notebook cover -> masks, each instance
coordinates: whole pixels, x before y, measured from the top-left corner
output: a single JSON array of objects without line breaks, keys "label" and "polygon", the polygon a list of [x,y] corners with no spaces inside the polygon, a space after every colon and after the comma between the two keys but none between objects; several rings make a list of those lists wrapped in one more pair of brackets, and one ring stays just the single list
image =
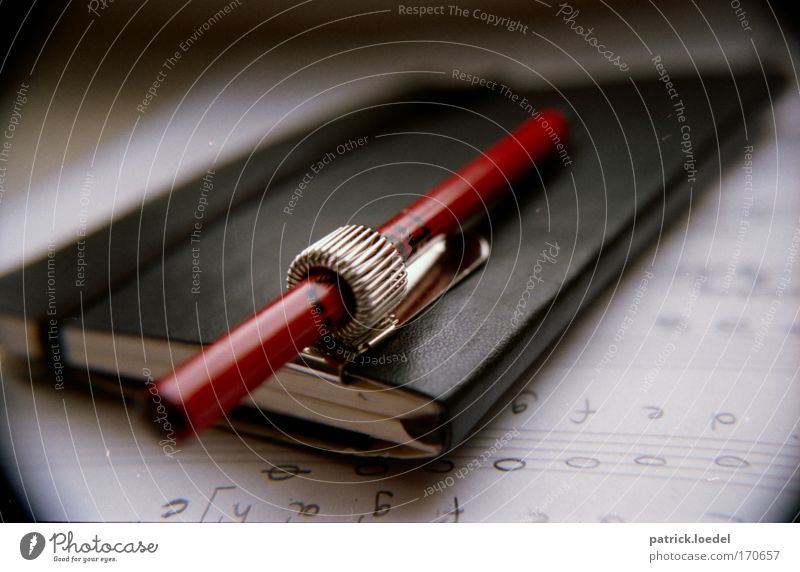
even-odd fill
[{"label": "notebook cover", "polygon": [[[447,449],[465,439],[526,371],[552,344],[597,292],[619,277],[636,253],[651,242],[699,192],[719,175],[726,156],[745,147],[744,122],[752,131],[755,112],[769,91],[764,76],[755,74],[733,77],[673,78],[674,91],[662,81],[634,82],[528,94],[512,99],[495,92],[446,92],[359,110],[324,125],[297,144],[296,153],[320,140],[335,141],[290,176],[264,184],[264,191],[214,222],[184,233],[176,245],[134,278],[72,320],[91,330],[105,330],[192,343],[209,342],[280,294],[291,258],[311,242],[347,222],[377,226],[537,110],[554,105],[568,114],[572,131],[565,153],[514,186],[513,196],[493,211],[482,226],[493,248],[487,264],[366,357],[365,363],[348,365],[347,375],[367,377],[417,392],[443,404],[443,418],[422,421],[415,430],[421,439],[444,442]],[[194,200],[170,204],[166,217],[183,216],[194,210],[203,191],[199,186]],[[389,109],[394,122],[373,121]]]},{"label": "notebook cover", "polygon": [[[77,235],[72,242],[49,250],[47,254],[0,278],[0,343],[12,353],[44,356],[51,368],[60,362],[58,334],[63,319],[108,296],[108,292],[129,281],[195,228],[208,224],[241,203],[264,191],[268,184],[293,174],[339,141],[338,134],[330,130],[309,139],[306,131],[271,140],[254,150],[251,155],[217,165],[209,164],[207,171],[184,183],[179,184],[117,218],[109,225],[83,235]],[[379,123],[390,120],[390,114],[376,114],[370,119]],[[412,87],[403,97],[413,97],[417,90]]]}]

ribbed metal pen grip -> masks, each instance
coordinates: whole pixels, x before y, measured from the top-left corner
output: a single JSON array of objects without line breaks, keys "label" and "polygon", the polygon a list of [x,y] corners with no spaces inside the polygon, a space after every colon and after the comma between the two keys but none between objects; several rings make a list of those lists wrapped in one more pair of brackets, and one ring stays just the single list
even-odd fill
[{"label": "ribbed metal pen grip", "polygon": [[368,227],[348,224],[322,238],[305,249],[294,259],[288,271],[287,282],[290,287],[309,277],[312,273],[320,270],[333,274],[347,290],[352,297],[349,319],[332,333],[349,346],[359,346],[375,330],[385,326],[393,320],[392,312],[405,297],[408,280],[405,264],[399,252],[383,235]]}]

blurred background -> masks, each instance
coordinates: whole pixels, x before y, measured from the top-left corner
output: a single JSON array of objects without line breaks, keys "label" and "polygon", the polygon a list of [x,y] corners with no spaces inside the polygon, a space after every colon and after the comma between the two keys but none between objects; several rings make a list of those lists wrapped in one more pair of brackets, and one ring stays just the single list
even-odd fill
[{"label": "blurred background", "polygon": [[[451,16],[449,4],[426,3],[430,7],[443,6],[444,15],[400,15],[397,2],[239,2],[196,0],[189,2],[108,2],[106,8],[90,12],[83,3],[37,2],[28,7],[2,6],[9,48],[3,61],[4,109],[10,109],[21,81],[30,85],[22,124],[14,139],[14,169],[7,172],[0,223],[4,247],[0,256],[0,271],[19,263],[23,243],[28,255],[45,253],[47,240],[72,236],[79,225],[76,199],[89,168],[96,184],[115,191],[93,196],[88,228],[104,225],[112,208],[117,214],[203,170],[214,156],[236,156],[350,106],[413,83],[453,82],[444,72],[457,68],[486,77],[505,79],[520,90],[548,84],[564,86],[619,78],[619,71],[571,28],[582,23],[621,55],[634,77],[653,77],[652,54],[659,54],[672,75],[687,71],[694,74],[762,64],[789,65],[795,23],[793,3],[743,4],[738,11],[726,2],[570,3],[581,14],[568,24],[556,5],[537,2],[461,2],[457,6],[478,17]],[[49,213],[58,210],[58,224],[44,232],[18,213]],[[143,112],[137,108],[159,77],[164,62],[178,50],[181,59],[166,73]],[[481,13],[520,22],[527,26],[527,35],[480,19]],[[218,19],[213,16],[227,5],[228,13]]]}]

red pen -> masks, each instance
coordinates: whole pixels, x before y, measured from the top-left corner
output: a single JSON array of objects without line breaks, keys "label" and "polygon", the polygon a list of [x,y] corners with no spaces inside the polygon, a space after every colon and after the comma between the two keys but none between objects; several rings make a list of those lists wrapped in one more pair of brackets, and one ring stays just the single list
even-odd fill
[{"label": "red pen", "polygon": [[348,345],[357,346],[372,331],[391,318],[391,312],[405,296],[405,263],[431,239],[440,235],[452,235],[511,190],[509,183],[529,171],[534,164],[548,159],[556,151],[553,140],[566,140],[567,121],[559,111],[545,110],[527,121],[376,230],[352,225],[340,228],[307,248],[295,259],[289,271],[289,289],[280,297],[215,341],[157,382],[156,386],[172,425],[180,433],[197,432],[221,418],[248,394],[304,349],[315,345],[325,336],[333,335]]}]

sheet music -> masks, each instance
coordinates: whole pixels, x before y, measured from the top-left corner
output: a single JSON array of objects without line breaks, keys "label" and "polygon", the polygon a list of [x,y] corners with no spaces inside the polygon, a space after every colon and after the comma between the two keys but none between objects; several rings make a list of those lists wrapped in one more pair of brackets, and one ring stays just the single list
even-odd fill
[{"label": "sheet music", "polygon": [[791,519],[800,495],[800,385],[798,379],[800,284],[797,253],[800,246],[800,204],[796,192],[800,150],[799,101],[785,97],[774,121],[792,131],[777,143],[772,132],[753,138],[752,175],[746,150],[716,186],[694,202],[690,218],[670,227],[645,255],[637,258],[622,280],[582,314],[518,397],[471,441],[453,453],[420,468],[408,463],[326,456],[215,430],[168,457],[129,410],[89,394],[54,392],[26,382],[3,367],[5,403],[14,432],[4,463],[18,467],[38,519],[128,521],[605,521],[765,521]]}]

